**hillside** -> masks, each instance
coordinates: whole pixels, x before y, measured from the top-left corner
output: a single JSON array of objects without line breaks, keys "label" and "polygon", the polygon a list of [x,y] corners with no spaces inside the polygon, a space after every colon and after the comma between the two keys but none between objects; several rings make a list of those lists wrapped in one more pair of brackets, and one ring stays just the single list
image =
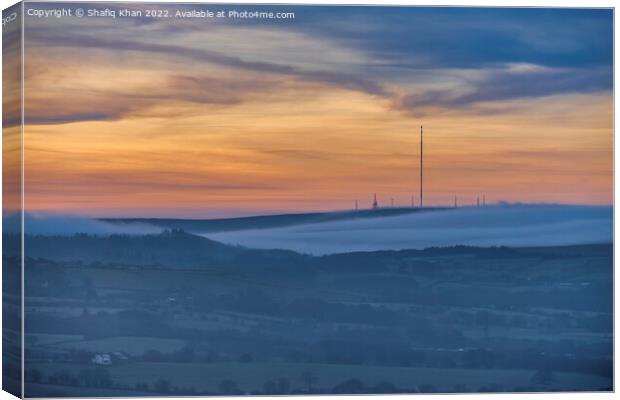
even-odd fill
[{"label": "hillside", "polygon": [[[356,252],[313,257],[283,250],[260,250],[229,246],[180,231],[169,231],[161,235],[63,236],[27,236],[25,266],[27,369],[38,371],[41,394],[60,390],[68,395],[78,395],[83,386],[70,383],[95,371],[108,371],[109,377],[102,389],[116,389],[119,395],[132,393],[137,389],[148,394],[171,394],[162,388],[161,379],[168,379],[177,394],[231,394],[233,389],[220,383],[233,379],[238,387],[258,394],[301,393],[308,388],[299,378],[308,372],[317,375],[316,393],[338,392],[353,379],[358,387],[376,387],[378,392],[447,391],[466,383],[471,391],[486,391],[493,383],[495,390],[540,391],[558,387],[589,391],[612,387],[612,297],[613,249],[612,244],[523,248],[454,246],[419,250]],[[112,366],[94,366],[91,360],[96,352],[129,354],[129,360],[115,360]],[[540,371],[551,371],[555,380],[549,386],[536,381]],[[17,308],[5,310],[4,318],[20,318]],[[271,381],[288,382],[288,387],[275,390]],[[5,235],[3,240],[16,241],[20,237]],[[119,373],[123,368],[133,371],[131,375]],[[9,254],[4,254],[5,266],[10,264]],[[204,370],[215,370],[206,380]],[[442,380],[431,379],[440,370]],[[396,369],[404,374],[402,380],[395,375]]]},{"label": "hillside", "polygon": [[[99,236],[80,234],[76,234],[72,236],[58,236],[26,235],[25,240],[27,257],[34,258],[43,258],[61,261],[79,261],[87,263],[95,262],[112,263],[143,266],[147,265],[176,267],[180,266],[192,267],[229,261],[240,252],[239,248],[222,244],[199,236],[191,235],[181,231],[167,231],[161,234],[153,235],[121,235]],[[5,235],[4,240],[9,242],[7,249],[20,248],[9,244],[13,241],[20,240],[18,235]]]},{"label": "hillside", "polygon": [[259,229],[284,227],[302,224],[310,224],[334,221],[373,218],[385,217],[441,210],[452,210],[448,208],[426,208],[422,210],[418,208],[383,208],[375,210],[343,211],[332,212],[300,213],[283,214],[215,219],[174,219],[152,218],[108,218],[100,220],[115,224],[122,224],[142,223],[170,229],[180,229],[196,233],[209,233],[253,229]]}]

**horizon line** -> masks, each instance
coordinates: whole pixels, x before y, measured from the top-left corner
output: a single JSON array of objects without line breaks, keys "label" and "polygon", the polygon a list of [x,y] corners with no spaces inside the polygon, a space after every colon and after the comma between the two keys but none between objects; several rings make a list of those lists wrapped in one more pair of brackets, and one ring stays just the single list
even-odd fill
[{"label": "horizon line", "polygon": [[[259,211],[259,210],[228,215],[196,216],[164,216],[160,215],[140,216],[100,215],[73,214],[51,211],[24,211],[24,216],[35,218],[83,218],[99,220],[151,220],[155,219],[164,220],[219,220],[277,216],[316,214],[361,213],[368,213],[386,211],[430,211],[468,209],[527,206],[582,207],[610,208],[614,209],[614,203],[606,204],[539,202],[517,202],[500,201],[477,206],[476,203],[455,206],[451,205],[432,205],[421,208],[417,206],[384,206],[374,209],[372,207],[355,209],[351,208],[324,210],[313,209],[305,210],[287,210]],[[15,217],[20,211],[8,213],[4,209],[3,214],[3,220]]]}]

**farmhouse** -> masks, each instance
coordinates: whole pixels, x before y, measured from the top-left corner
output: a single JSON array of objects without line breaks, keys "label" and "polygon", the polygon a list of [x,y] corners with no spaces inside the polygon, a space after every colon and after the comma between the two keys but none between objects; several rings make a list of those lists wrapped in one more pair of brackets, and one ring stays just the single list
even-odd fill
[{"label": "farmhouse", "polygon": [[95,354],[91,361],[93,364],[102,365],[110,365],[112,364],[112,360],[110,355],[108,354]]}]

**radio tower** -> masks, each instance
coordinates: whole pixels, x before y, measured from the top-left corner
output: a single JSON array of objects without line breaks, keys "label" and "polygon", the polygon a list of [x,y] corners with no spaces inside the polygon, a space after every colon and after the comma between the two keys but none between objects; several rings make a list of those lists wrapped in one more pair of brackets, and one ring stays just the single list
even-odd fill
[{"label": "radio tower", "polygon": [[420,129],[420,208],[423,208],[423,127],[421,124]]}]

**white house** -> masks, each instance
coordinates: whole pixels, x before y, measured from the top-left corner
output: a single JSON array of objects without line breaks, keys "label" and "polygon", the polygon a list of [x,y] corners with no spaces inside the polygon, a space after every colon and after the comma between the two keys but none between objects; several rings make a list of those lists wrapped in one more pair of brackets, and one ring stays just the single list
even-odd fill
[{"label": "white house", "polygon": [[113,363],[109,354],[95,354],[95,356],[91,359],[92,363],[99,365],[110,365]]}]

